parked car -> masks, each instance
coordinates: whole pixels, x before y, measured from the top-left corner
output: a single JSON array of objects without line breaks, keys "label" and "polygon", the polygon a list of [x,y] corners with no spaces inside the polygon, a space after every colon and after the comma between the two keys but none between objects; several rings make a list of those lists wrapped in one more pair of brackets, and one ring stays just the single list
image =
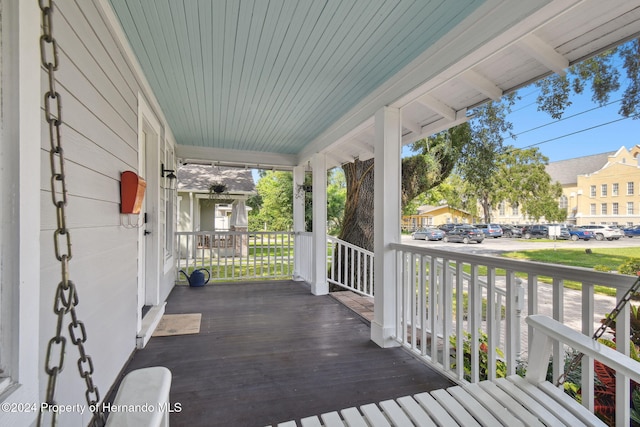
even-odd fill
[{"label": "parked car", "polygon": [[612,227],[607,225],[585,225],[581,227],[587,230],[591,230],[595,235],[595,239],[600,241],[605,239],[610,240],[617,240],[626,235],[621,229]]},{"label": "parked car", "polygon": [[583,228],[579,227],[567,227],[571,237],[571,240],[575,241],[580,240],[588,241],[591,239],[596,238],[594,234],[591,230],[587,230]]},{"label": "parked car", "polygon": [[640,225],[635,225],[637,226],[628,227],[623,229],[624,235],[627,237],[631,238],[636,236],[640,236]]},{"label": "parked car", "polygon": [[462,224],[446,223],[448,224],[443,224],[436,227],[446,233],[447,232],[453,230],[454,227]]},{"label": "parked car", "polygon": [[526,239],[537,238],[549,238],[549,229],[547,225],[535,224],[537,225],[527,225],[523,227],[522,232],[522,237]]},{"label": "parked car", "polygon": [[572,237],[571,236],[569,229],[566,227],[561,227],[560,230],[560,234],[555,238],[562,240],[568,240]]},{"label": "parked car", "polygon": [[503,231],[503,237],[513,238],[522,237],[522,228],[521,226],[500,224],[502,225],[500,225]]},{"label": "parked car", "polygon": [[434,241],[438,240],[442,240],[445,234],[442,230],[432,227],[428,227],[426,228],[420,229],[411,234],[414,240],[430,240]]},{"label": "parked car", "polygon": [[496,224],[476,224],[476,227],[482,231],[486,237],[491,237],[495,238],[502,237],[503,235],[503,231],[500,225]]},{"label": "parked car", "polygon": [[454,227],[451,231],[446,232],[443,241],[446,242],[461,242],[467,244],[473,241],[480,243],[484,240],[485,236],[483,232],[479,229],[471,225],[463,225]]}]

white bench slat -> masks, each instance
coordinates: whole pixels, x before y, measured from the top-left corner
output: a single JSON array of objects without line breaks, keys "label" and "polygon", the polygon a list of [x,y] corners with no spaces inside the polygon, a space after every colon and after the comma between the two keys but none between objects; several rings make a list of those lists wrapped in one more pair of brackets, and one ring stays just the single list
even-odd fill
[{"label": "white bench slat", "polygon": [[[124,377],[120,385],[112,406],[146,405],[156,410],[144,411],[133,411],[113,412],[108,415],[106,427],[136,426],[143,427],[169,427],[169,396],[171,384],[171,372],[165,367],[157,366],[138,369],[130,372]],[[165,409],[159,405],[166,405]]]},{"label": "white bench slat", "polygon": [[454,397],[449,394],[446,390],[441,389],[430,392],[431,394],[447,411],[460,425],[467,427],[480,427],[480,425]]},{"label": "white bench slat", "polygon": [[464,386],[464,390],[485,408],[493,414],[499,421],[501,423],[506,426],[513,427],[519,426],[524,427],[523,422],[513,415],[510,411],[511,408],[507,408],[505,403],[497,400],[491,395],[481,388],[479,384],[475,383]]},{"label": "white bench slat", "polygon": [[376,404],[368,404],[360,407],[360,408],[368,422],[375,427],[391,427],[387,419]]},{"label": "white bench slat", "polygon": [[551,339],[559,341],[584,354],[602,362],[617,372],[626,376],[640,383],[640,362],[637,361],[617,351],[612,349],[592,338],[574,330],[563,324],[547,316],[541,315],[531,315],[526,318],[526,322],[540,332]]},{"label": "white bench slat", "polygon": [[503,390],[498,387],[494,382],[488,381],[483,381],[478,384],[482,389],[504,405],[519,419],[528,426],[533,427],[544,427],[544,424],[526,408],[519,402]]},{"label": "white bench slat", "polygon": [[345,427],[344,423],[343,422],[338,413],[334,411],[335,412],[332,412],[321,414],[321,418],[325,426],[326,427]]},{"label": "white bench slat", "polygon": [[559,401],[562,401],[563,405],[577,417],[581,419],[584,423],[590,426],[603,426],[607,425],[585,407],[578,403],[561,389],[548,382],[545,382],[538,385],[538,387],[555,399]]},{"label": "white bench slat", "polygon": [[288,422],[279,423],[278,426],[279,427],[297,427],[297,425],[295,421],[286,421]]},{"label": "white bench slat", "polygon": [[436,399],[429,393],[425,392],[414,395],[414,397],[421,406],[435,421],[438,425],[445,426],[458,426],[457,421],[447,412],[446,408],[442,407]]},{"label": "white bench slat", "polygon": [[340,411],[343,418],[349,427],[368,427],[367,422],[360,413],[357,408],[351,407],[352,408],[347,408]]},{"label": "white bench slat", "polygon": [[558,418],[545,407],[532,397],[505,378],[496,379],[495,383],[498,387],[512,396],[516,400],[519,402],[542,421],[545,425],[561,425],[562,423]]},{"label": "white bench slat", "polygon": [[466,389],[460,386],[455,386],[447,389],[447,392],[451,395],[482,425],[486,427],[490,427],[502,425],[502,423],[497,419],[479,402],[475,399],[473,395],[467,392]]},{"label": "white bench slat", "polygon": [[421,427],[436,427],[436,425],[433,421],[429,416],[413,398],[409,396],[405,396],[398,399],[397,400],[398,403],[404,410],[411,419],[416,426]]},{"label": "white bench slat", "polygon": [[411,421],[407,415],[399,405],[393,400],[385,400],[387,401],[380,402],[380,406],[391,421],[395,425],[399,426],[408,425],[412,425]]},{"label": "white bench slat", "polygon": [[549,410],[565,424],[573,427],[576,426],[581,426],[586,425],[562,405],[541,390],[540,388],[521,377],[516,375],[513,375],[506,378],[516,385],[520,389],[526,392]]},{"label": "white bench slat", "polygon": [[309,417],[301,419],[301,423],[302,427],[322,427],[322,424],[317,416],[312,416],[314,417]]}]

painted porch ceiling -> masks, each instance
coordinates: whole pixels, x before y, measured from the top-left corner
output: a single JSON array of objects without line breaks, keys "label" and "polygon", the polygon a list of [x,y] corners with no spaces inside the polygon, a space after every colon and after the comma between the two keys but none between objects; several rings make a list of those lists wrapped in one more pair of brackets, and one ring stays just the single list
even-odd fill
[{"label": "painted porch ceiling", "polygon": [[554,72],[562,72],[569,64],[640,33],[640,0],[447,0],[108,0],[178,142],[178,154],[181,158],[220,161],[232,164],[270,163],[286,167],[304,162],[315,152],[326,152],[331,166],[373,155],[373,112],[386,104],[402,108],[405,144],[466,120],[467,109]]},{"label": "painted porch ceiling", "polygon": [[116,13],[169,122],[179,144],[291,154],[295,154],[374,89],[389,78],[473,11],[483,0],[430,1],[338,0],[269,0],[228,1],[214,0],[111,0]]}]

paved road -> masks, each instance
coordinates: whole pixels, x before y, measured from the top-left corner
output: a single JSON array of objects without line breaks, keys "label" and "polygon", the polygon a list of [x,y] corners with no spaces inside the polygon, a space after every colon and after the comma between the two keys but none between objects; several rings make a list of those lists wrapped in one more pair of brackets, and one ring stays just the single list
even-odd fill
[{"label": "paved road", "polygon": [[605,240],[601,241],[592,240],[588,241],[570,241],[559,240],[555,242],[543,241],[536,239],[527,240],[520,238],[486,238],[481,244],[471,243],[467,245],[460,243],[445,243],[441,241],[434,241],[412,240],[411,236],[407,235],[402,235],[402,243],[428,247],[433,247],[441,249],[449,249],[458,252],[493,255],[498,255],[504,252],[516,251],[533,249],[574,248],[584,249],[589,248],[640,247],[640,237],[628,238],[622,238],[618,240],[610,241]]}]

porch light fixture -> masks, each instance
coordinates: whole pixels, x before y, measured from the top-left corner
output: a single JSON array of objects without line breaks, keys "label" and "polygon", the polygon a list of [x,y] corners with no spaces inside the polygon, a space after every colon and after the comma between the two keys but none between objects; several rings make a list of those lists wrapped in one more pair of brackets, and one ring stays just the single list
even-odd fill
[{"label": "porch light fixture", "polygon": [[173,170],[165,169],[164,164],[162,164],[161,167],[161,177],[163,178],[167,178],[171,180],[176,179],[175,170]]}]

